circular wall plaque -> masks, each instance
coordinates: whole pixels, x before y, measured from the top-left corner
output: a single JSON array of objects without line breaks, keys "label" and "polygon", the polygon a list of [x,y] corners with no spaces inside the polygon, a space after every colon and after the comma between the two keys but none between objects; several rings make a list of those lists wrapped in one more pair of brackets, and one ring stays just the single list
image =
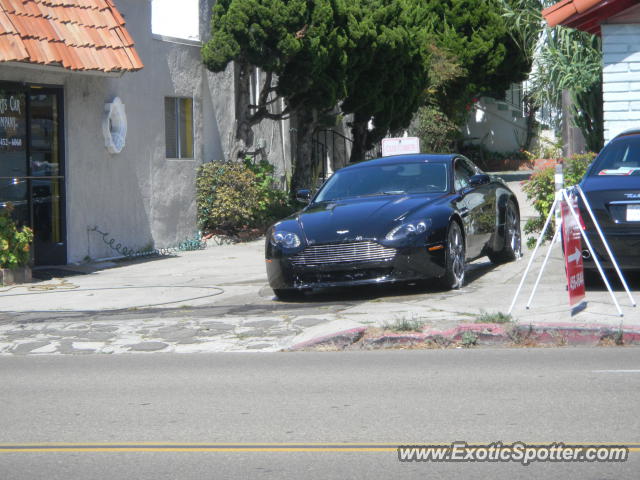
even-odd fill
[{"label": "circular wall plaque", "polygon": [[113,101],[105,104],[104,116],[102,126],[103,133],[105,140],[105,145],[108,151],[113,154],[117,154],[121,152],[125,145],[127,130],[127,119],[124,105],[119,97],[115,97]]}]

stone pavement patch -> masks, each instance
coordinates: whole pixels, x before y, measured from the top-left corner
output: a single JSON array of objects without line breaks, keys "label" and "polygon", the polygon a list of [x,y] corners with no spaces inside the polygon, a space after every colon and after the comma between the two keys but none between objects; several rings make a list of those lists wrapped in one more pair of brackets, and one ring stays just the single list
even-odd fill
[{"label": "stone pavement patch", "polygon": [[50,342],[46,341],[41,341],[37,342],[33,342],[23,343],[18,345],[10,351],[12,353],[18,355],[24,355],[30,353],[35,350],[44,346],[48,346]]},{"label": "stone pavement patch", "polygon": [[320,318],[302,317],[304,318],[297,319],[293,321],[293,324],[297,326],[304,327],[311,327],[327,322],[328,320],[324,318]]},{"label": "stone pavement patch", "polygon": [[242,326],[249,327],[254,327],[267,328],[272,327],[276,325],[279,325],[283,322],[276,320],[259,320],[255,321],[244,322]]},{"label": "stone pavement patch", "polygon": [[162,350],[166,348],[169,344],[162,342],[143,342],[128,347],[133,351],[146,352],[150,352]]}]

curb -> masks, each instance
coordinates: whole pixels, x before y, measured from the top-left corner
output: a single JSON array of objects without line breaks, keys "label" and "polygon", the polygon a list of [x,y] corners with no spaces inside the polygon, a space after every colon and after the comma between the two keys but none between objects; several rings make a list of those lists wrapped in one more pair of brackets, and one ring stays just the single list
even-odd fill
[{"label": "curb", "polygon": [[341,348],[345,348],[361,339],[366,331],[366,327],[356,327],[358,328],[353,328],[313,338],[309,340],[295,344],[286,350],[294,351],[326,345],[335,346]]},{"label": "curb", "polygon": [[618,328],[602,324],[583,324],[561,323],[539,324],[477,324],[461,324],[455,327],[443,330],[428,327],[421,332],[405,333],[385,333],[381,335],[367,336],[365,327],[346,330],[315,338],[292,346],[288,350],[301,350],[326,345],[331,345],[345,349],[362,339],[362,347],[371,349],[426,344],[424,343],[446,346],[462,344],[467,346],[478,345],[512,345],[533,346],[537,345],[576,346],[596,346],[605,344],[628,345],[640,345],[640,326],[636,325]]}]

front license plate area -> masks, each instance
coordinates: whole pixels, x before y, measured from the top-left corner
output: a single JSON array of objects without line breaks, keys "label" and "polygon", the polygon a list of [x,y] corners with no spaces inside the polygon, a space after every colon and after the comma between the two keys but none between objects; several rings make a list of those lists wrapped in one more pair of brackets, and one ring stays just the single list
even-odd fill
[{"label": "front license plate area", "polygon": [[626,218],[627,221],[632,222],[640,222],[640,204],[638,205],[627,205]]}]

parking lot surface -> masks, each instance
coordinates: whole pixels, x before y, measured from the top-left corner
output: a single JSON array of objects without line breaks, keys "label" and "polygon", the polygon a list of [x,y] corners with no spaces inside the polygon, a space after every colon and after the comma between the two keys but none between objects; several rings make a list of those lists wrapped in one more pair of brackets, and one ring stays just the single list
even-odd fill
[{"label": "parking lot surface", "polygon": [[[0,290],[0,354],[103,353],[143,352],[278,351],[306,339],[364,326],[387,326],[404,319],[423,323],[428,328],[447,328],[462,323],[473,323],[481,313],[507,312],[531,254],[527,249],[522,260],[496,266],[484,258],[469,264],[466,285],[459,290],[443,291],[425,284],[385,286],[315,291],[296,302],[282,302],[275,298],[267,283],[263,254],[263,239],[251,242],[231,245],[211,245],[205,250],[133,261],[111,262],[65,267],[58,278],[38,282]],[[575,313],[569,308],[562,254],[559,244],[555,246],[529,310],[525,306],[548,245],[539,252],[513,312],[514,321],[521,324],[567,323],[573,325],[608,325],[613,327],[640,325],[640,312],[632,307],[620,285],[616,283],[616,296],[625,315],[620,318],[604,285],[597,282],[588,286],[585,308]],[[522,222],[534,214],[523,195],[519,180],[508,182],[520,199]],[[640,278],[628,278],[634,297],[640,298]]]}]

